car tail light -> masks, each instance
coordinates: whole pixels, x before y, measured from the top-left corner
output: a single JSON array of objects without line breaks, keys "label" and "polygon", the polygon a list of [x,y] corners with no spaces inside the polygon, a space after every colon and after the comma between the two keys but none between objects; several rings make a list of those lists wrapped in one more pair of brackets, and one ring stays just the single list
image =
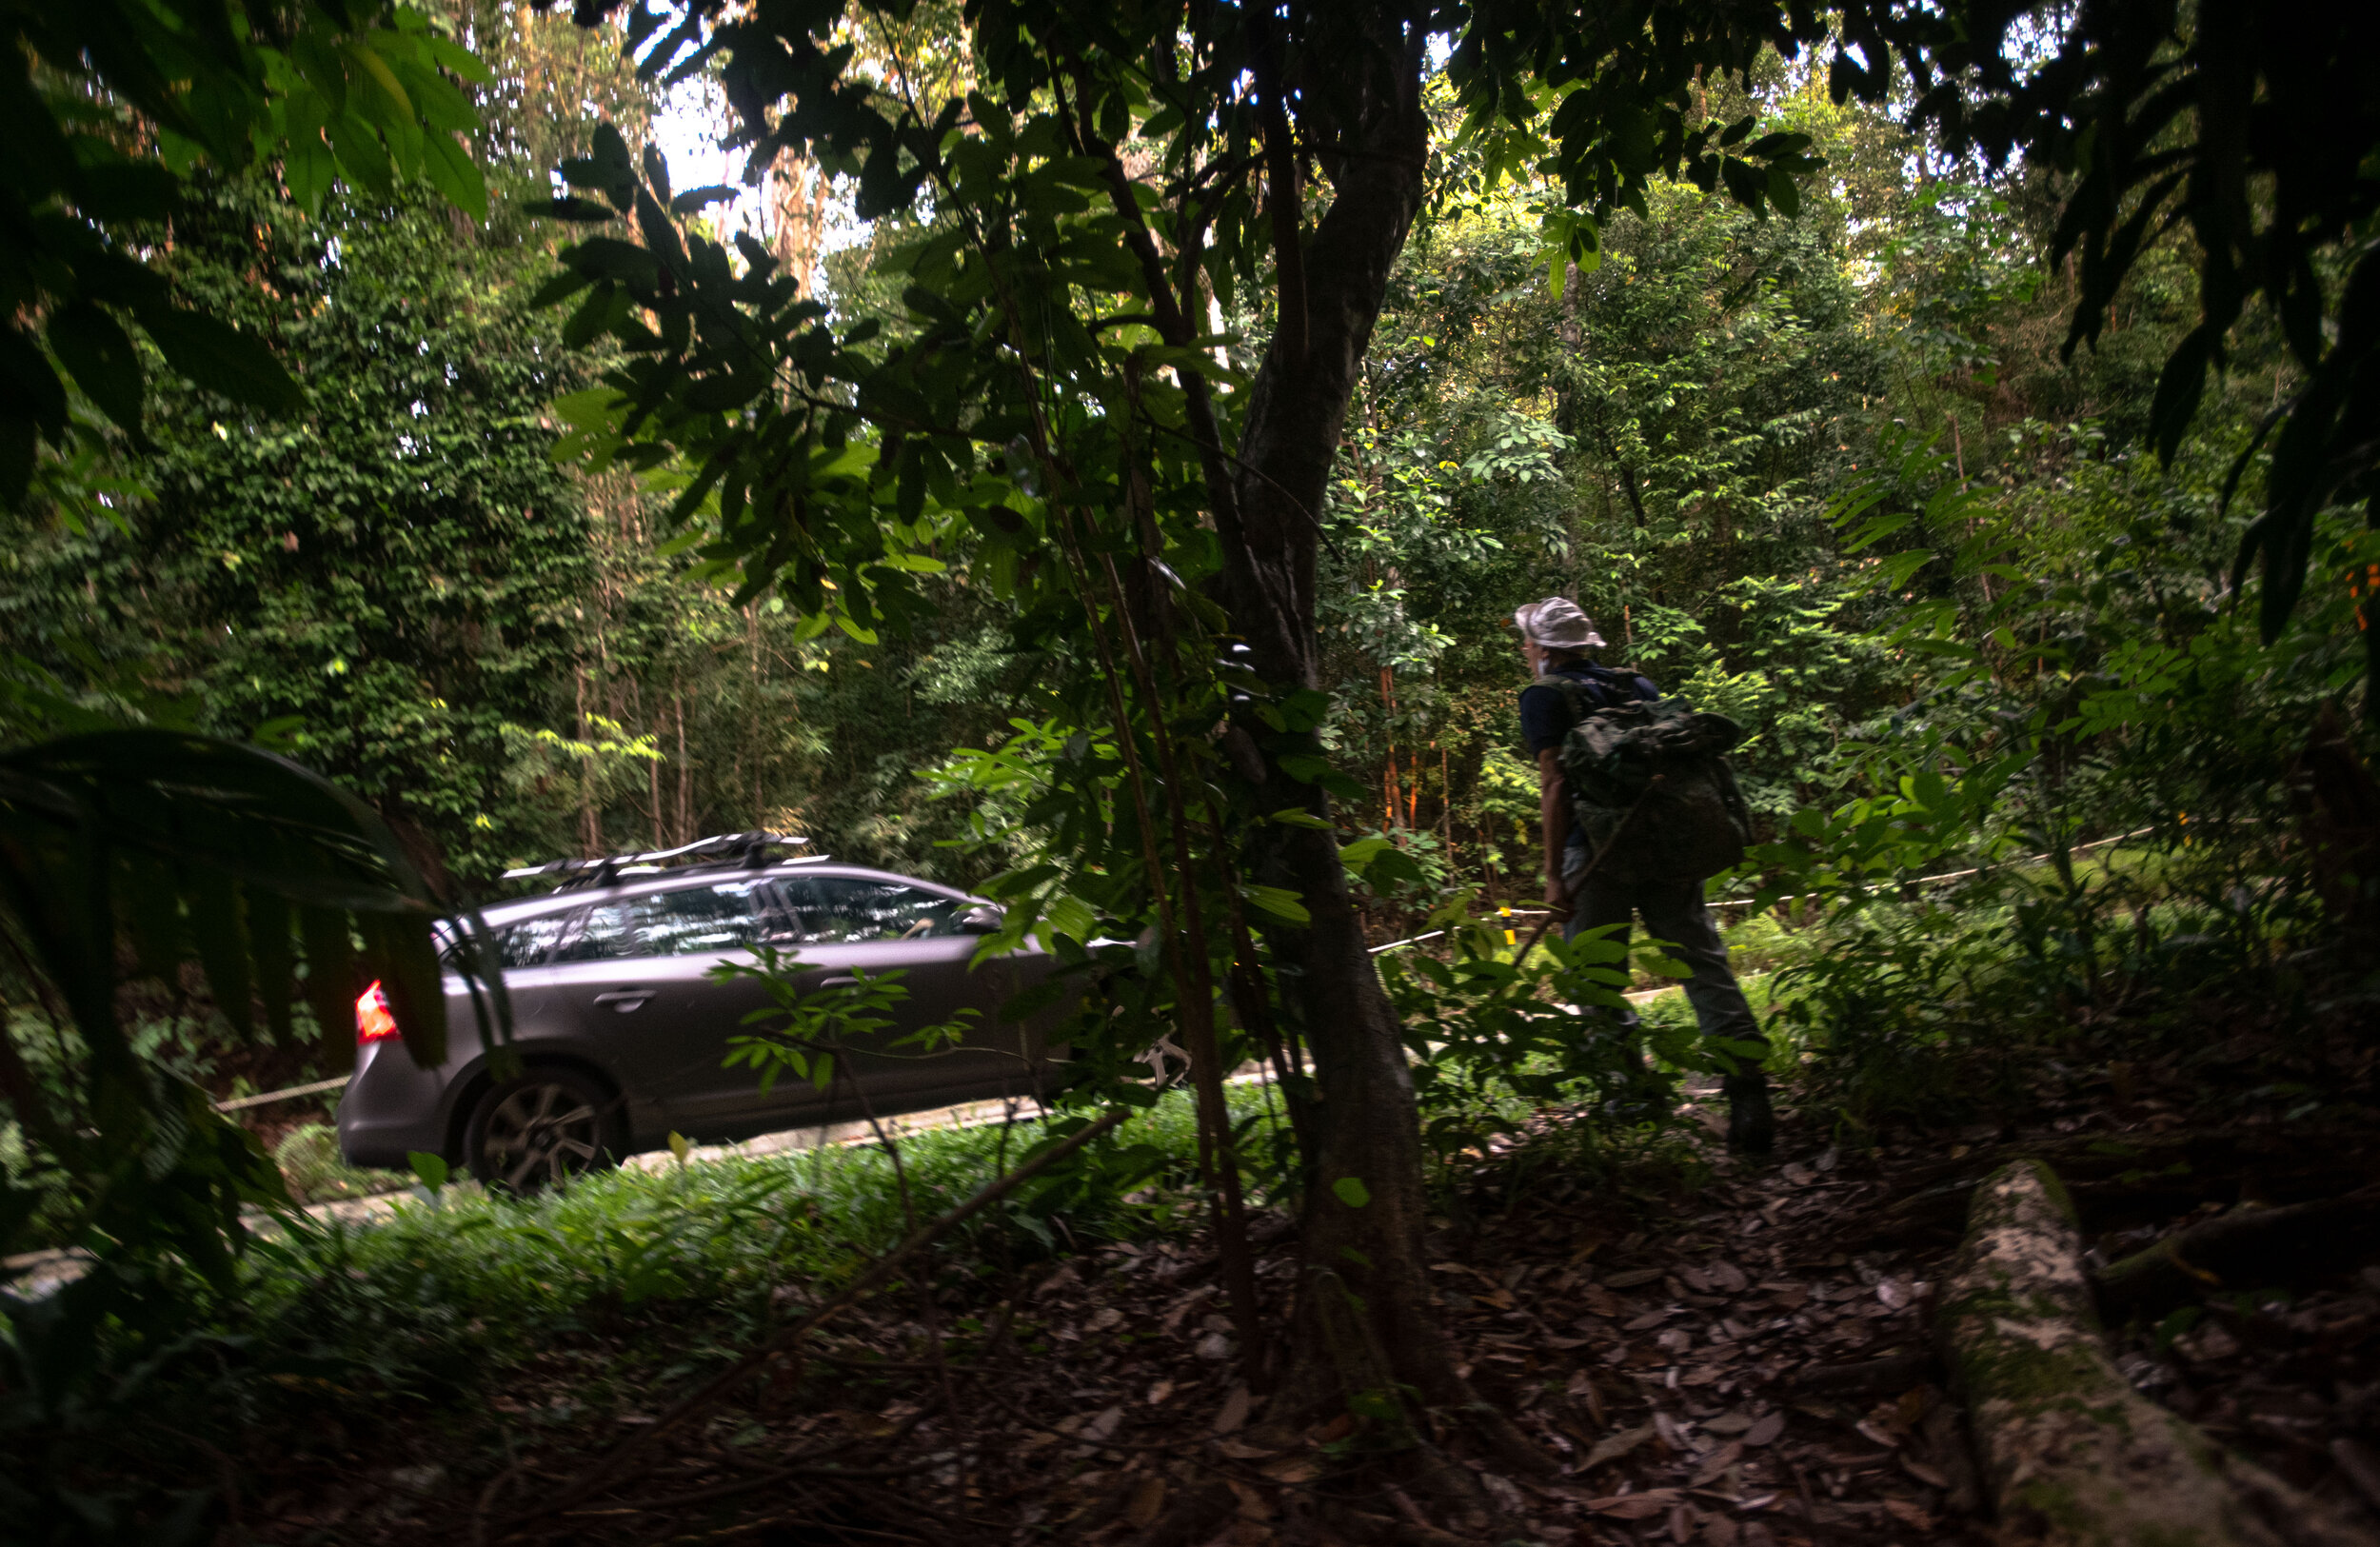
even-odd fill
[{"label": "car tail light", "polygon": [[398,1039],[402,1036],[380,981],[376,981],[355,1001],[356,1021],[356,1039],[359,1046],[382,1041]]}]

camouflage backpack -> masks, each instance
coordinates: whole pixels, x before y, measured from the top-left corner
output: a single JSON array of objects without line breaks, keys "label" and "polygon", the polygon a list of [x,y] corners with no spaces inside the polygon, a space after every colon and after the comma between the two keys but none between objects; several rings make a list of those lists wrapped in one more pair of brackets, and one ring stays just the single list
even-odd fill
[{"label": "camouflage backpack", "polygon": [[1597,858],[1596,878],[1628,883],[1700,880],[1741,863],[1750,834],[1749,813],[1723,754],[1741,740],[1741,728],[1724,716],[1697,712],[1674,698],[1607,706],[1590,684],[1572,678],[1546,676],[1537,682],[1563,692],[1574,721],[1557,753],[1575,823]]}]

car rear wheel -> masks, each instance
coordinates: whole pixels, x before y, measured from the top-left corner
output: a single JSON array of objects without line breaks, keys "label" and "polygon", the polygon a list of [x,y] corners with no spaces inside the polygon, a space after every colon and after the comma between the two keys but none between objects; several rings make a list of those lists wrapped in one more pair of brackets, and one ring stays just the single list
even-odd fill
[{"label": "car rear wheel", "polygon": [[619,1151],[615,1101],[593,1081],[567,1068],[533,1068],[522,1076],[496,1083],[481,1097],[466,1129],[466,1159],[474,1176],[488,1187],[527,1194],[565,1181],[571,1177],[616,1164]]}]

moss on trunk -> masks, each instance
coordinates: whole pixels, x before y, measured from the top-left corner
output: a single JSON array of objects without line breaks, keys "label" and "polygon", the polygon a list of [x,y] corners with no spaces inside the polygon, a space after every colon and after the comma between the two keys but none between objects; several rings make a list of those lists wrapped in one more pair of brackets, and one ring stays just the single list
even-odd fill
[{"label": "moss on trunk", "polygon": [[2103,1345],[2071,1202],[2053,1170],[2038,1160],[2019,1160],[1985,1180],[1973,1196],[1968,1233],[1941,1302],[1938,1328],[1946,1363],[1968,1406],[1987,1492],[1997,1508],[2003,1541],[2078,1547],[2340,1547],[2370,1539],[2257,1468],[2228,1455],[2193,1425],[2143,1398],[2113,1369]]}]

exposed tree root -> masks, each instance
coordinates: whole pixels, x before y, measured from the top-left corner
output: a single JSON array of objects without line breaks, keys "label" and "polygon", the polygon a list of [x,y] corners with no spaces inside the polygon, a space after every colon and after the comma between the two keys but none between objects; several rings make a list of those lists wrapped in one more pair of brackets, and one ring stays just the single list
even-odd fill
[{"label": "exposed tree root", "polygon": [[2191,1130],[2164,1135],[2127,1134],[2120,1143],[2092,1133],[2050,1142],[2001,1145],[1974,1155],[1914,1169],[1900,1180],[1905,1190],[1861,1227],[1862,1241],[1908,1242],[1954,1238],[1964,1223],[1968,1199],[1983,1180],[2013,1160],[2036,1159],[2053,1165],[2079,1210],[2100,1230],[2117,1221],[2162,1219],[2211,1200],[2231,1201],[2249,1195],[2282,1204],[2321,1200],[2359,1187],[2374,1174],[2376,1136],[2357,1128],[2285,1133],[2258,1128]]},{"label": "exposed tree root", "polygon": [[1815,1394],[1853,1394],[1895,1395],[1940,1378],[1942,1371],[1938,1358],[1929,1351],[1846,1364],[1818,1366],[1803,1371],[1794,1381],[1798,1390]]},{"label": "exposed tree root", "polygon": [[2380,1184],[2343,1197],[2268,1209],[2244,1206],[2178,1232],[2092,1276],[2100,1310],[2112,1323],[2132,1316],[2153,1317],[2196,1298],[2211,1288],[2251,1289],[2296,1282],[2355,1260],[2380,1238]]},{"label": "exposed tree root", "polygon": [[1940,1301],[1939,1325],[1946,1363],[1967,1401],[1987,1494],[1996,1505],[2004,1541],[2078,1547],[2372,1547],[2372,1539],[2271,1475],[2226,1454],[2197,1428],[2142,1397],[2115,1370],[2103,1348],[2070,1199],[2048,1165],[2022,1160],[2001,1169],[1975,1190],[1967,1238]]},{"label": "exposed tree root", "polygon": [[1238,1499],[1228,1484],[1219,1479],[1188,1491],[1141,1533],[1135,1547],[1192,1547],[1208,1539],[1235,1511]]}]

